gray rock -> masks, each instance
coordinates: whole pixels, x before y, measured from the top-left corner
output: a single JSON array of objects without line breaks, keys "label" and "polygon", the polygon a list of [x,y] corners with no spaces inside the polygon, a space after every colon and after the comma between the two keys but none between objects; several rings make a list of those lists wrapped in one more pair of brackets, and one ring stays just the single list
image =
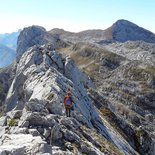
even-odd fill
[{"label": "gray rock", "polygon": [[61,119],[61,123],[65,126],[66,126],[72,129],[78,129],[81,125],[80,124],[76,119],[72,118],[70,118],[70,119],[65,117]]},{"label": "gray rock", "polygon": [[49,145],[41,144],[39,148],[39,152],[44,153],[52,153],[52,146]]},{"label": "gray rock", "polygon": [[44,128],[42,127],[38,127],[37,129],[40,134],[43,135],[44,133]]},{"label": "gray rock", "polygon": [[9,111],[15,108],[15,110],[22,110],[24,107],[24,94],[23,85],[26,79],[25,75],[22,73],[21,73],[17,75],[16,76],[13,81],[8,93],[6,99],[6,103],[5,103],[7,106],[7,111]]},{"label": "gray rock", "polygon": [[2,116],[0,119],[0,126],[4,126],[7,125],[7,116]]},{"label": "gray rock", "polygon": [[64,129],[62,131],[64,135],[65,139],[71,142],[79,142],[80,141],[80,137],[78,135],[71,131]]},{"label": "gray rock", "polygon": [[21,127],[29,127],[30,124],[29,121],[19,121],[18,126]]},{"label": "gray rock", "polygon": [[36,130],[38,129],[29,129],[29,133],[33,136],[35,137],[36,136],[40,136],[40,133]]},{"label": "gray rock", "polygon": [[149,114],[145,115],[145,117],[146,121],[151,122],[155,121],[154,120],[154,116],[152,114]]},{"label": "gray rock", "polygon": [[22,110],[14,110],[12,111],[7,113],[7,117],[8,116],[11,118],[15,119],[19,119],[22,115]]},{"label": "gray rock", "polygon": [[38,137],[33,137],[32,135],[26,134],[28,135],[20,134],[16,135],[12,134],[13,135],[3,135],[2,139],[3,141],[2,146],[1,144],[0,149],[2,152],[6,152],[5,151],[13,155],[17,155],[21,154],[25,155],[28,154],[32,154],[37,153],[35,154],[50,153],[51,155],[52,149],[51,151],[51,146],[47,146],[49,145],[43,141],[42,140],[41,138],[37,136]]},{"label": "gray rock", "polygon": [[52,129],[51,134],[51,139],[52,143],[56,143],[61,141],[62,137],[63,136],[61,132],[61,128],[62,128],[60,124],[56,124]]},{"label": "gray rock", "polygon": [[51,129],[45,129],[45,130],[43,134],[45,138],[51,138],[48,136],[51,136]]},{"label": "gray rock", "polygon": [[[20,33],[17,43],[17,62],[18,62],[23,53],[30,47],[38,43],[42,44],[41,43],[42,38],[43,40],[44,35],[46,32],[46,30],[42,27],[37,26],[34,26],[26,28]],[[34,42],[31,42],[32,37],[33,38],[35,38]]]},{"label": "gray rock", "polygon": [[103,154],[104,155],[104,153],[102,153],[99,151],[92,148],[90,148],[92,147],[87,144],[83,143],[81,146],[82,153],[85,153],[91,155],[99,155]]},{"label": "gray rock", "polygon": [[45,126],[52,127],[56,124],[57,124],[57,121],[59,117],[57,117],[57,115],[56,115],[51,114],[47,115],[44,119],[45,124],[44,122]]},{"label": "gray rock", "polygon": [[43,111],[45,106],[46,106],[47,102],[46,101],[36,100],[38,99],[34,99],[30,100],[30,101],[26,103],[26,108],[30,111],[35,112],[39,112]]},{"label": "gray rock", "polygon": [[25,127],[21,128],[17,126],[15,126],[10,128],[9,128],[7,132],[6,130],[6,133],[13,134],[28,134],[28,128]]},{"label": "gray rock", "polygon": [[[7,127],[0,127],[0,140],[1,138],[5,133],[7,129]],[[0,145],[2,142],[3,141],[0,141]]]},{"label": "gray rock", "polygon": [[[58,43],[56,38],[48,34],[48,33],[43,27],[37,26],[33,26],[25,28],[21,32],[18,38],[17,45],[17,62],[19,61],[23,53],[27,51],[29,47],[31,47],[35,45],[40,45],[47,44],[45,43],[51,44],[52,47],[53,45],[53,48],[61,47],[62,45],[62,47],[68,45],[65,42],[59,39],[59,43]],[[32,41],[33,38],[33,43]],[[40,49],[41,51],[41,48]]]}]

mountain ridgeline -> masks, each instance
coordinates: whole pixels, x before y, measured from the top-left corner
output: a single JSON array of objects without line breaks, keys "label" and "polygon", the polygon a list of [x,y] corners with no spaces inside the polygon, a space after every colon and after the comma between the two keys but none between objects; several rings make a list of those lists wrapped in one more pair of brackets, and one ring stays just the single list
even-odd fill
[{"label": "mountain ridgeline", "polygon": [[[66,155],[80,155],[84,154],[91,155],[155,155],[155,94],[154,90],[155,86],[155,35],[152,33],[126,20],[119,20],[106,30],[88,30],[77,33],[68,32],[61,29],[53,29],[47,32],[43,27],[37,26],[25,27],[18,37],[17,45],[16,62],[4,69],[0,71],[0,96],[2,96],[0,103],[0,153],[5,155],[9,153],[13,155],[24,154],[45,155],[55,155],[59,154]],[[71,117],[66,117],[63,100],[69,88],[72,94],[74,110],[71,113]]]},{"label": "mountain ridgeline", "polygon": [[80,42],[84,41],[89,42],[101,41],[105,42],[112,41],[124,42],[129,41],[144,41],[150,43],[155,43],[155,34],[145,29],[140,27],[133,23],[126,20],[119,20],[110,27],[104,30],[88,30],[77,33],[73,33],[65,31],[61,29],[53,29],[50,31],[48,32],[59,37],[65,40],[70,40],[68,41],[75,42],[80,41]]},{"label": "mountain ridgeline", "polygon": [[1,68],[5,67],[9,65],[15,60],[16,56],[17,40],[19,35],[21,31],[20,29],[18,32],[8,33],[4,34],[0,34],[0,68]]}]

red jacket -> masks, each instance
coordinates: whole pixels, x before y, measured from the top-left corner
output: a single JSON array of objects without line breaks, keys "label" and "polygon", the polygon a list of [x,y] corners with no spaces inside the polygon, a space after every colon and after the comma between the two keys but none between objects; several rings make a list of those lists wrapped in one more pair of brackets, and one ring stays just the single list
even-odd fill
[{"label": "red jacket", "polygon": [[70,96],[71,102],[70,106],[67,106],[66,104],[66,100],[67,100],[69,96],[67,94],[64,98],[64,106],[68,108],[71,108],[72,106],[72,98]]}]

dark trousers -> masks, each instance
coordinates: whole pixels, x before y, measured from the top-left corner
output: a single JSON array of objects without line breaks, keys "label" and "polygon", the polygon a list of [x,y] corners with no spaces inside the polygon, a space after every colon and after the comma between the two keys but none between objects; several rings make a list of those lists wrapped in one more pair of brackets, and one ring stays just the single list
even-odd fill
[{"label": "dark trousers", "polygon": [[65,107],[66,109],[66,116],[69,117],[70,117],[71,109],[67,107]]}]

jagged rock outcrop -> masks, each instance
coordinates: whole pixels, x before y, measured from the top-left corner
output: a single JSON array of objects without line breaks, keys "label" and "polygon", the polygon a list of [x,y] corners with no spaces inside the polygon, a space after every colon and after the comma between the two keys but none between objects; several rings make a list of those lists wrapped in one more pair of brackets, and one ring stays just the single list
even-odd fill
[{"label": "jagged rock outcrop", "polygon": [[47,32],[43,27],[37,26],[29,26],[31,27],[24,28],[23,32],[22,30],[18,38],[17,45],[17,52],[16,61],[18,62],[21,57],[23,53],[27,51],[29,47],[32,47],[34,45],[41,45],[49,43],[50,48],[53,49],[60,47],[64,47],[68,45],[63,41],[58,38],[59,37],[54,36],[54,37]]},{"label": "jagged rock outcrop", "polygon": [[[24,52],[17,65],[16,74],[6,98],[7,111],[8,111],[7,115],[3,117],[2,122],[1,133],[5,133],[2,139],[0,148],[1,152],[8,152],[14,155],[20,152],[24,154],[28,153],[33,154],[33,149],[35,145],[40,146],[35,149],[40,155],[44,153],[55,154],[59,153],[64,154],[79,154],[83,153],[97,155],[109,153],[110,154],[119,154],[120,150],[127,154],[138,154],[121,135],[115,135],[115,132],[104,124],[96,109],[91,102],[92,102],[84,88],[88,85],[93,85],[90,78],[79,71],[73,60],[69,57],[63,58],[57,51],[49,49],[48,44],[46,45],[36,45],[29,48],[28,51]],[[71,118],[66,118],[63,103],[63,99],[69,87],[74,97],[73,98],[74,110]],[[21,139],[26,135],[30,137],[26,143],[19,145]],[[7,141],[5,137],[9,137],[10,141]],[[13,141],[15,146],[11,147]],[[91,133],[88,136],[87,132]],[[109,146],[114,147],[109,149]],[[14,138],[17,138],[16,142]],[[31,143],[32,140],[35,143]]]},{"label": "jagged rock outcrop", "polygon": [[147,64],[155,66],[155,44],[151,43],[149,43],[142,41],[128,41],[124,43],[119,43],[119,42],[111,44],[102,44],[103,48],[105,48],[110,51],[117,54],[127,58],[128,59],[133,61],[134,60],[142,61],[145,64]]}]

